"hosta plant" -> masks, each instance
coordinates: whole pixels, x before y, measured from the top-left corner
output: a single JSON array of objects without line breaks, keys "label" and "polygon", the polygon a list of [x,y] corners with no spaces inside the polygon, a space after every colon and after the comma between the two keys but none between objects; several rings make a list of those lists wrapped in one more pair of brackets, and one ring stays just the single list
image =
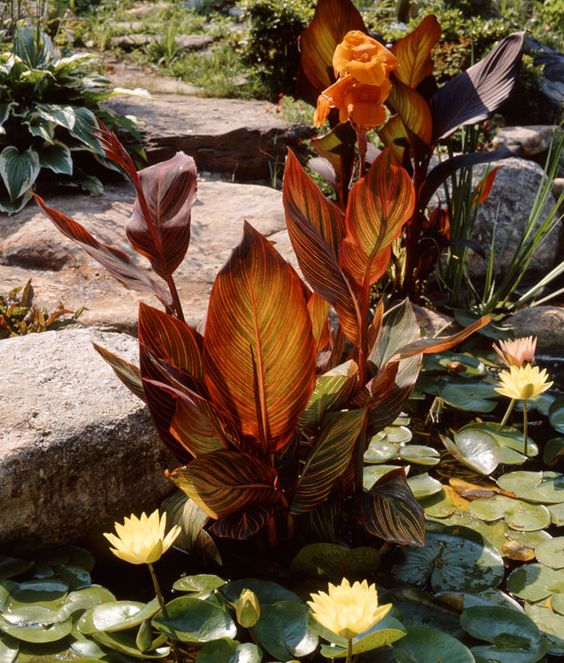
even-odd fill
[{"label": "hosta plant", "polygon": [[[401,471],[385,477],[367,491],[363,487],[363,456],[370,438],[396,418],[416,382],[423,354],[449,348],[489,321],[484,319],[452,337],[421,340],[411,305],[405,300],[385,315],[381,304],[371,311],[368,294],[371,286],[386,270],[391,244],[412,212],[415,197],[411,180],[403,167],[393,164],[391,150],[385,151],[351,190],[346,213],[325,199],[290,153],[284,183],[284,200],[289,232],[308,287],[268,240],[246,222],[242,239],[214,280],[203,335],[186,324],[172,275],[185,257],[190,238],[190,213],[196,190],[196,171],[193,159],[179,152],[173,159],[138,171],[114,133],[103,127],[98,134],[107,156],[128,173],[138,194],[125,233],[133,249],[150,261],[155,278],[136,265],[127,254],[95,239],[79,224],[36,198],[48,217],[68,237],[76,241],[125,285],[158,297],[165,311],[141,303],[139,314],[140,369],[101,349],[122,380],[146,401],[162,440],[184,464],[170,473],[170,478],[212,521],[207,530],[217,536],[244,540],[265,529],[272,544],[281,536],[291,539],[297,529],[321,536],[344,526],[354,533],[361,524],[368,533],[398,543],[423,545],[423,515]],[[325,534],[319,532],[318,508],[331,515],[321,518]],[[328,324],[331,306],[338,316],[338,323]]]},{"label": "hosta plant", "polygon": [[93,56],[89,54],[77,54],[60,57],[48,35],[33,28],[21,27],[16,31],[12,48],[0,54],[0,212],[11,214],[23,208],[30,199],[36,184],[48,178],[50,182],[68,186],[79,187],[92,193],[99,193],[103,187],[94,173],[111,167],[95,134],[98,116],[114,128],[120,127],[138,136],[131,121],[99,107],[100,102],[110,97],[114,92],[107,79],[97,74],[92,66]]},{"label": "hosta plant", "polygon": [[310,164],[335,187],[339,206],[344,210],[355,173],[364,174],[366,161],[372,161],[377,150],[367,140],[367,130],[375,129],[381,142],[389,149],[394,162],[403,166],[413,182],[415,200],[400,234],[401,240],[394,248],[394,280],[404,293],[414,296],[419,294],[441,251],[447,244],[461,239],[450,235],[448,220],[442,214],[430,214],[427,207],[438,187],[454,172],[461,167],[511,156],[509,148],[492,153],[461,154],[430,168],[431,159],[436,147],[462,126],[475,124],[490,117],[509,97],[517,77],[522,53],[524,33],[515,33],[502,40],[485,58],[438,88],[434,77],[431,53],[441,34],[441,28],[435,16],[426,16],[416,29],[394,43],[389,50],[370,37],[361,15],[350,0],[319,0],[313,20],[301,37],[301,64],[299,90],[305,99],[317,105],[315,123],[320,126],[328,118],[331,131],[312,142],[319,156]]}]

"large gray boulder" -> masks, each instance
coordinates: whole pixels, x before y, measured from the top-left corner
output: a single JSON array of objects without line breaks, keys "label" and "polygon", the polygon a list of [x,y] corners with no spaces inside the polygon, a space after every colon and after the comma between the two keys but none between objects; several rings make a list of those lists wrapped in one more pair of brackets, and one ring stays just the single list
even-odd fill
[{"label": "large gray boulder", "polygon": [[547,305],[523,309],[513,314],[509,319],[507,323],[516,337],[534,336],[538,338],[537,347],[539,352],[555,355],[561,358],[564,350],[564,306]]},{"label": "large gray boulder", "polygon": [[[88,307],[79,320],[84,324],[102,326],[109,330],[136,332],[138,302],[142,300],[159,307],[157,299],[124,288],[76,244],[64,237],[36,206],[30,206],[16,216],[5,218],[0,226],[0,280],[3,292],[22,285],[31,277],[38,303],[53,309],[61,300],[67,308],[75,310],[83,306]],[[285,228],[285,220],[280,191],[264,186],[235,184],[218,181],[199,182],[197,199],[192,211],[191,240],[187,256],[174,276],[179,290],[186,317],[190,324],[197,325],[205,314],[212,283],[216,273],[229,257],[232,249],[241,241],[244,220],[274,241],[285,258],[294,260]],[[116,245],[132,254],[133,250],[125,238],[124,228],[130,216],[134,195],[133,188],[125,186],[107,187],[104,196],[96,198],[85,196],[52,196],[46,202],[83,224],[101,241]]]},{"label": "large gray boulder", "polygon": [[0,543],[32,536],[49,543],[69,542],[84,536],[104,531],[126,515],[154,509],[173,488],[163,474],[165,467],[175,467],[175,462],[159,441],[144,404],[123,386],[92,346],[92,340],[134,362],[137,354],[137,340],[127,335],[100,332],[92,329],[69,329],[0,340],[0,420],[3,426],[0,441]]}]

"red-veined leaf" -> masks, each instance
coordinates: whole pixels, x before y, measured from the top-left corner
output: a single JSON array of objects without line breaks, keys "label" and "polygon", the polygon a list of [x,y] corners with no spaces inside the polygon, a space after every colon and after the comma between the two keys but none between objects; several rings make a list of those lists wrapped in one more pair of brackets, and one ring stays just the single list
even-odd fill
[{"label": "red-veined leaf", "polygon": [[[294,155],[290,152],[286,164],[283,188],[283,196],[288,232],[300,267],[309,284],[316,292],[333,306],[339,315],[343,330],[353,343],[358,344],[360,335],[359,328],[359,314],[357,304],[350,286],[338,263],[332,247],[327,244],[325,240],[320,229],[334,223],[342,223],[342,212],[323,197],[321,193],[316,193],[312,202],[307,196],[317,188],[303,170]],[[331,236],[332,245],[340,234],[333,232]],[[317,210],[312,204],[317,203]]]},{"label": "red-veined leaf", "polygon": [[274,513],[274,509],[261,506],[257,506],[221,519],[214,522],[209,530],[215,535],[221,537],[238,540],[245,540],[256,534],[263,528]]},{"label": "red-veined leaf", "polygon": [[369,533],[390,542],[421,547],[425,544],[424,512],[412,492],[407,482],[403,468],[388,473],[379,479],[369,491],[362,494],[360,504],[360,515],[361,523]]},{"label": "red-veined leaf", "polygon": [[355,361],[351,360],[331,369],[317,378],[314,390],[306,407],[299,419],[300,428],[315,429],[320,423],[327,411],[339,409],[347,403],[358,387],[358,366]]},{"label": "red-veined leaf", "polygon": [[339,195],[339,204],[344,206],[349,185],[353,174],[355,163],[355,156],[356,134],[349,121],[339,124],[325,135],[312,139],[312,146],[319,155],[330,163],[334,170],[335,181],[334,185]]},{"label": "red-veined leaf", "polygon": [[300,66],[301,72],[313,87],[315,95],[331,85],[335,78],[333,72],[332,62],[335,49],[348,31],[357,30],[367,33],[364,22],[359,12],[350,0],[318,0],[313,19],[307,28],[301,33],[300,42],[301,59]]},{"label": "red-veined leaf", "polygon": [[390,361],[366,384],[366,388],[359,395],[359,402],[366,407],[376,407],[383,403],[388,398],[394,387],[399,369],[399,361]]},{"label": "red-veined leaf", "polygon": [[366,409],[354,410],[328,413],[323,419],[323,426],[303,469],[290,508],[290,512],[295,515],[303,514],[313,510],[327,498],[339,477],[344,473],[350,462],[354,447],[363,426],[366,415]]},{"label": "red-veined leaf", "polygon": [[125,386],[135,395],[145,402],[145,395],[139,367],[125,360],[114,353],[94,342],[93,346],[100,355],[111,367],[116,375]]},{"label": "red-veined leaf", "polygon": [[275,469],[250,454],[226,450],[219,450],[194,460],[188,465],[174,470],[170,475],[171,480],[210,516],[215,519],[222,518],[258,506],[268,507],[278,502],[282,495],[275,485],[277,475]]},{"label": "red-veined leaf", "polygon": [[492,318],[491,314],[482,317],[464,329],[454,334],[444,337],[428,338],[417,340],[399,348],[395,357],[401,360],[418,355],[442,352],[451,348],[460,343],[475,332],[489,324]]},{"label": "red-veined leaf", "polygon": [[107,158],[122,168],[129,177],[139,193],[140,190],[140,183],[137,169],[131,157],[123,145],[119,140],[116,134],[106,126],[98,119],[99,130],[95,133]]},{"label": "red-veined leaf", "polygon": [[378,135],[386,147],[392,148],[395,163],[403,163],[405,150],[409,143],[409,134],[400,116],[396,114],[388,120],[384,126],[378,131]]},{"label": "red-veined leaf", "polygon": [[431,97],[430,104],[433,120],[433,143],[445,138],[461,126],[476,123],[488,118],[501,106],[511,93],[518,76],[520,68],[525,32],[519,32],[510,35],[504,39],[482,60],[465,71],[452,78]]},{"label": "red-veined leaf", "polygon": [[174,398],[175,410],[168,426],[168,431],[189,454],[196,458],[228,446],[219,420],[210,403],[196,393],[186,389],[178,388],[182,385],[175,386],[155,380],[146,380],[144,384],[165,392]]},{"label": "red-veined leaf", "polygon": [[121,282],[125,286],[141,292],[150,293],[154,295],[167,307],[171,306],[172,300],[169,291],[151,278],[147,272],[135,265],[127,254],[116,248],[98,241],[80,224],[57,210],[48,207],[42,198],[34,194],[35,200],[47,216],[61,232],[65,236],[79,244],[84,251],[108,270],[112,276]]},{"label": "red-veined leaf", "polygon": [[395,74],[399,79],[408,86],[415,89],[423,79],[433,75],[433,65],[431,54],[441,35],[441,27],[434,15],[428,15],[421,22],[416,29],[393,44],[391,50],[398,60],[398,68]]},{"label": "red-veined leaf", "polygon": [[386,149],[378,156],[365,177],[360,179],[353,187],[350,193],[346,214],[347,236],[339,257],[342,266],[359,286],[372,284],[383,274],[389,261],[389,252],[392,240],[399,236],[403,225],[412,215],[415,202],[415,194],[411,179],[404,169],[392,163],[390,150]]},{"label": "red-veined leaf", "polygon": [[235,248],[228,262],[216,277],[210,297],[204,342],[205,381],[212,400],[232,422],[234,428],[260,445],[264,453],[271,453],[283,447],[294,434],[298,418],[309,400],[315,384],[315,343],[302,283],[294,271],[263,236],[246,223],[242,242]]},{"label": "red-veined leaf", "polygon": [[312,331],[315,342],[317,352],[323,350],[329,343],[329,323],[328,319],[329,311],[329,304],[318,293],[314,292],[311,296],[308,302],[308,309],[312,325]]},{"label": "red-veined leaf", "polygon": [[487,201],[493,188],[498,171],[501,166],[496,167],[487,171],[476,188],[472,197],[472,206],[477,207]]},{"label": "red-veined leaf", "polygon": [[433,132],[433,120],[430,107],[422,96],[422,95],[402,82],[396,79],[393,85],[389,96],[388,101],[407,128],[417,136],[426,145],[430,145]]},{"label": "red-veined leaf", "polygon": [[138,195],[134,205],[132,215],[126,227],[127,237],[136,250],[149,259],[154,270],[159,276],[166,278],[172,274],[184,259],[189,244],[190,234],[191,209],[195,198],[197,185],[197,172],[194,159],[179,151],[173,158],[141,170],[138,174],[143,196]]},{"label": "red-veined leaf", "polygon": [[385,313],[379,335],[372,349],[369,359],[378,369],[382,369],[397,353],[400,348],[419,339],[420,333],[415,314],[409,300],[406,299]]}]

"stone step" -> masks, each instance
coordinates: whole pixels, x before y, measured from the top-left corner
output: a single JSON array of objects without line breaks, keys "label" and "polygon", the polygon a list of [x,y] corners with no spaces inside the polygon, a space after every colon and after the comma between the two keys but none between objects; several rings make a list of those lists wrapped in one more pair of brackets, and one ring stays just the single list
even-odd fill
[{"label": "stone step", "polygon": [[[161,41],[165,38],[161,35],[152,35],[144,33],[134,33],[112,37],[110,41],[110,45],[121,49],[128,52],[140,48],[148,46],[153,43]],[[202,34],[194,35],[177,35],[174,40],[177,48],[183,51],[198,51],[208,47],[215,41],[213,36]]]},{"label": "stone step", "polygon": [[[74,243],[63,236],[36,206],[30,205],[18,215],[6,218],[0,227],[0,282],[5,292],[22,285],[31,277],[36,294],[37,303],[52,309],[60,302],[72,310],[87,306],[80,319],[83,324],[103,326],[108,329],[135,332],[138,301],[142,299],[155,306],[160,306],[157,301],[124,288]],[[201,181],[192,213],[191,240],[187,256],[174,276],[179,290],[188,322],[196,326],[206,314],[208,297],[214,277],[241,239],[244,219],[269,238],[277,240],[279,250],[286,259],[294,260],[286,231],[281,192],[265,186],[236,184],[222,181]],[[124,227],[130,217],[134,194],[132,187],[123,186],[107,186],[104,196],[96,198],[82,195],[46,197],[47,204],[62,211],[84,225],[98,240],[121,247],[130,254],[134,253],[125,237]]]},{"label": "stone step", "polygon": [[37,537],[47,543],[60,544],[112,528],[114,520],[122,520],[124,516],[156,508],[173,487],[163,474],[165,468],[177,465],[158,438],[144,404],[127,390],[116,378],[111,369],[91,346],[94,341],[131,361],[136,361],[138,350],[136,339],[123,334],[104,333],[91,329],[69,329],[1,340],[0,415],[2,434],[0,438],[0,543],[28,537]]},{"label": "stone step", "polygon": [[135,116],[139,122],[149,162],[154,163],[170,158],[180,149],[194,157],[200,170],[221,173],[236,181],[271,180],[275,171],[283,167],[288,147],[298,150],[302,140],[314,133],[310,126],[295,126],[281,120],[276,114],[277,106],[263,101],[204,98],[166,94],[154,96],[152,100],[129,97],[109,102],[110,107],[120,114]]}]

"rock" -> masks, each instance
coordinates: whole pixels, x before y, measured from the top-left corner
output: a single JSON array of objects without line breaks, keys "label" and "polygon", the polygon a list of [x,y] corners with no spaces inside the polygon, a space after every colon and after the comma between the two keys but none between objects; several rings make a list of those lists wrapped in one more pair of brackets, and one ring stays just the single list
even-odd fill
[{"label": "rock", "polygon": [[539,90],[541,98],[538,104],[542,106],[544,101],[548,109],[552,110],[553,121],[559,123],[562,119],[564,108],[564,54],[543,44],[528,36],[525,41],[525,46],[526,52],[532,55],[534,60],[534,65],[543,67],[542,74],[539,83]]},{"label": "rock", "polygon": [[552,187],[551,190],[554,197],[557,201],[564,193],[564,177],[559,178],[555,178],[552,183]]},{"label": "rock", "polygon": [[137,33],[142,31],[144,27],[144,22],[137,20],[132,20],[130,21],[124,21],[112,22],[111,25],[112,32],[135,32]]},{"label": "rock", "polygon": [[200,170],[205,170],[227,174],[235,181],[271,180],[273,169],[284,163],[288,146],[298,148],[301,140],[312,133],[311,127],[293,126],[276,116],[276,105],[265,102],[231,99],[220,99],[163,95],[155,97],[149,102],[133,98],[109,102],[110,107],[122,115],[134,115],[140,123],[149,162],[155,163],[171,157],[180,149],[194,156]]},{"label": "rock", "polygon": [[[110,45],[121,48],[122,50],[129,51],[147,46],[162,39],[161,36],[142,33],[138,34],[127,34],[111,38]],[[175,37],[175,44],[178,49],[184,51],[194,51],[204,49],[213,43],[215,39],[211,35],[198,34],[196,35],[179,35]]]},{"label": "rock", "polygon": [[[67,308],[75,310],[83,306],[88,307],[79,320],[84,324],[102,326],[108,329],[135,333],[138,301],[142,299],[158,307],[157,301],[124,288],[74,243],[63,236],[36,207],[30,206],[16,216],[5,219],[0,227],[0,281],[3,293],[22,285],[31,277],[35,291],[37,304],[51,309],[62,301]],[[191,324],[197,325],[206,313],[208,297],[215,274],[228,258],[232,249],[240,240],[245,219],[266,236],[277,239],[279,250],[285,258],[293,260],[293,254],[286,234],[281,192],[264,186],[234,184],[221,181],[199,182],[198,196],[192,212],[191,241],[187,256],[175,274],[186,317]],[[132,188],[124,186],[107,186],[105,196],[95,198],[84,196],[55,196],[47,198],[48,204],[80,222],[101,241],[115,245],[133,254],[125,238],[124,227],[129,218],[134,195]],[[56,248],[59,256],[67,258],[50,265],[48,260]]]},{"label": "rock", "polygon": [[[535,162],[519,158],[509,158],[494,164],[500,166],[490,197],[478,210],[474,232],[472,239],[480,245],[488,257],[491,244],[494,226],[496,226],[495,237],[495,270],[501,275],[508,267],[528,221],[538,188],[543,178],[543,169]],[[559,256],[559,243],[548,238],[537,248],[530,266],[531,271],[545,273],[554,266]],[[488,262],[471,250],[469,256],[470,275],[479,277],[484,275]],[[477,186],[486,169],[485,164],[474,167],[473,183]],[[555,204],[554,197],[549,193],[547,201],[540,216],[544,219]]]},{"label": "rock", "polygon": [[33,536],[54,544],[69,542],[111,527],[113,521],[131,513],[154,509],[173,488],[163,474],[164,468],[177,465],[160,442],[144,405],[119,382],[110,368],[92,348],[93,340],[133,362],[137,357],[137,341],[129,336],[82,329],[68,329],[0,340],[0,360],[2,367],[0,386],[0,419],[3,428],[0,446],[0,543]]},{"label": "rock", "polygon": [[114,59],[109,59],[104,62],[105,74],[109,79],[114,87],[119,87],[132,89],[139,88],[145,89],[152,94],[194,95],[199,93],[199,88],[179,80],[161,74],[158,69],[140,65],[133,62]]},{"label": "rock", "polygon": [[537,336],[538,340],[537,345],[538,351],[548,353],[555,353],[561,356],[564,345],[564,306],[538,306],[521,310],[512,315],[506,324],[512,328],[515,337]]},{"label": "rock", "polygon": [[166,2],[153,2],[151,3],[135,5],[126,9],[125,8],[125,13],[130,16],[138,18],[142,18],[146,17],[163,10],[170,8],[170,4]]},{"label": "rock", "polygon": [[504,146],[517,151],[516,153],[524,157],[532,157],[545,154],[549,148],[551,141],[557,135],[559,130],[557,126],[549,125],[531,125],[527,126],[505,127],[497,134],[493,140],[493,145],[494,149],[498,149]]}]

